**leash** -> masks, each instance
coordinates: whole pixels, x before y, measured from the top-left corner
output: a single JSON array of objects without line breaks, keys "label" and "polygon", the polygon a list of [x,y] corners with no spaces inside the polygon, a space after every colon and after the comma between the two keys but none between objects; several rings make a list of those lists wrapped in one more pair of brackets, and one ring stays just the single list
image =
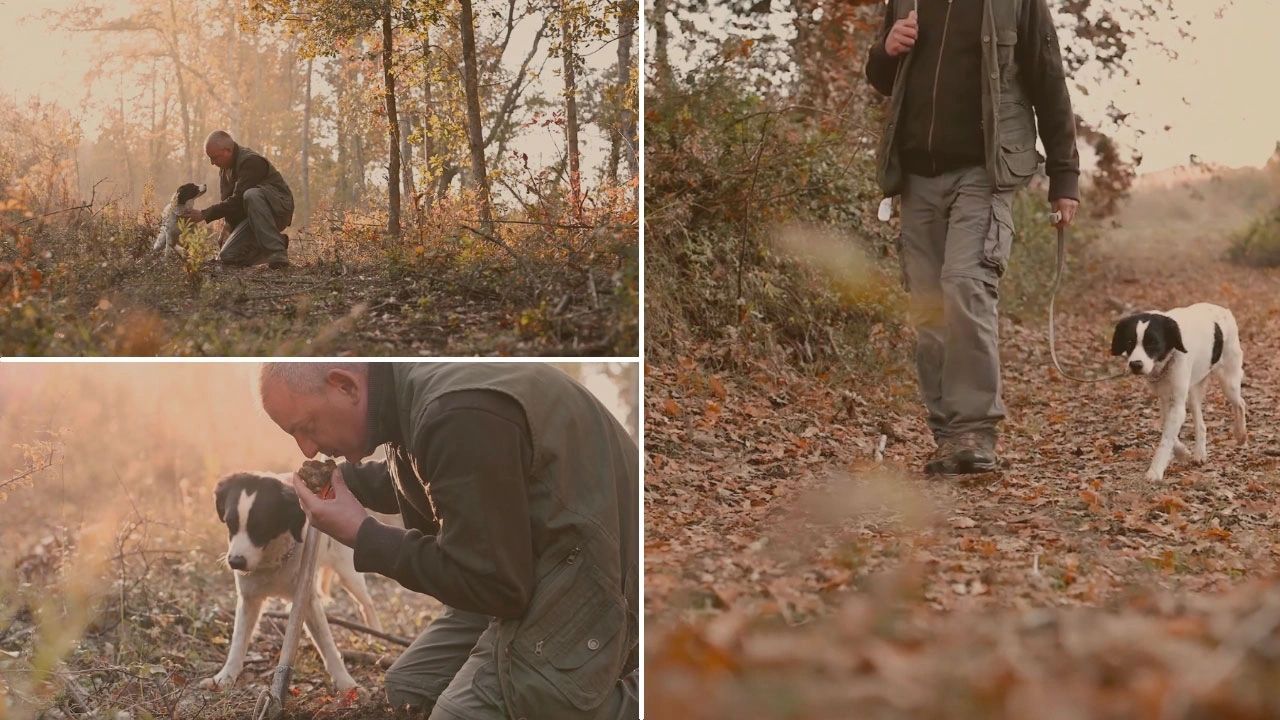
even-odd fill
[{"label": "leash", "polygon": [[[1057,257],[1055,274],[1049,300],[1048,313],[1048,338],[1050,354],[1053,366],[1063,377],[1076,382],[1088,384],[1098,383],[1125,377],[1127,373],[1121,372],[1111,375],[1094,378],[1086,378],[1073,375],[1065,370],[1059,360],[1056,351],[1055,316],[1055,302],[1066,267],[1066,227],[1057,227]],[[1051,223],[1055,225],[1061,221],[1061,213],[1054,212],[1049,215]]]},{"label": "leash", "polygon": [[[308,522],[305,532],[297,582],[283,640],[279,662],[273,674],[270,688],[259,694],[253,716],[254,720],[274,720],[283,714],[285,701],[293,670],[292,666],[301,638],[304,618],[308,610],[314,590],[314,579],[318,558],[318,549],[322,538],[321,533]],[[332,499],[334,490],[330,484],[320,492],[321,499]]]}]

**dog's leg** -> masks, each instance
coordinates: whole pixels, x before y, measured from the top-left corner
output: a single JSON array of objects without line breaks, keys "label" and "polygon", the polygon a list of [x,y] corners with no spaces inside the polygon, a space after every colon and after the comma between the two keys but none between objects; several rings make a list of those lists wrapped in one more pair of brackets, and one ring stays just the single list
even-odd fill
[{"label": "dog's leg", "polygon": [[357,687],[357,683],[346,669],[339,651],[336,646],[319,597],[313,594],[304,622],[309,637],[322,658],[324,666],[334,682],[337,690],[342,691]]},{"label": "dog's leg", "polygon": [[[1164,393],[1159,393],[1158,396],[1160,411],[1160,415],[1157,421],[1157,429],[1163,432],[1165,419],[1168,417],[1171,399]],[[1173,448],[1173,456],[1180,460],[1185,460],[1191,456],[1191,452],[1179,438],[1175,438]]]},{"label": "dog's leg", "polygon": [[1172,457],[1175,445],[1178,441],[1178,434],[1186,419],[1187,389],[1184,384],[1180,387],[1160,390],[1163,393],[1169,393],[1168,404],[1162,403],[1167,409],[1163,418],[1162,435],[1146,477],[1150,481],[1159,481],[1163,479],[1164,473]]},{"label": "dog's leg", "polygon": [[1235,440],[1242,445],[1247,443],[1246,406],[1242,396],[1241,387],[1243,378],[1242,355],[1237,349],[1223,365],[1222,369],[1218,373],[1219,382],[1227,399],[1232,404],[1233,418],[1233,435]]},{"label": "dog's leg", "polygon": [[226,662],[218,674],[201,682],[201,686],[207,689],[223,688],[232,685],[242,670],[247,649],[256,630],[263,604],[263,597],[246,597],[242,595],[238,597],[233,633]]},{"label": "dog's leg", "polygon": [[1191,459],[1197,464],[1202,464],[1207,460],[1206,437],[1206,427],[1203,419],[1202,406],[1206,382],[1202,382],[1192,386],[1189,391],[1189,397],[1194,428],[1194,452]]},{"label": "dog's leg", "polygon": [[362,617],[366,625],[379,631],[383,630],[374,602],[369,592],[365,578],[361,573],[357,572],[351,564],[338,563],[335,569],[341,584],[351,595],[359,605]]}]

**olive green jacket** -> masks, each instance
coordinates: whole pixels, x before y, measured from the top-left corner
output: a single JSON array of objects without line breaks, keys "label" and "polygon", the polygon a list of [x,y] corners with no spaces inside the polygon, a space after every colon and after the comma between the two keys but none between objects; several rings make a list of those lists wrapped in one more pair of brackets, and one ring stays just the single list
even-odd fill
[{"label": "olive green jacket", "polygon": [[[1078,198],[1079,157],[1076,145],[1075,118],[1071,105],[1056,32],[1045,0],[983,0],[982,43],[982,108],[986,167],[997,192],[1020,188],[1035,171],[1042,158],[1036,148],[1037,124],[1048,155],[1045,170],[1050,179],[1049,199]],[[878,174],[880,186],[886,196],[901,194],[905,177],[895,147],[895,131],[899,124],[911,53],[892,59],[882,50],[883,36],[869,54],[866,73],[873,86],[890,98],[878,152]],[[905,18],[918,0],[888,0],[886,27],[891,27],[895,19]]]},{"label": "olive green jacket", "polygon": [[[370,463],[342,468],[351,490],[363,502],[386,494],[379,482],[394,484],[401,507],[425,487],[428,501],[431,495],[430,477],[420,477],[421,459],[414,457],[434,401],[448,393],[471,390],[492,390],[509,396],[523,408],[531,438],[532,457],[526,482],[536,583],[523,615],[498,619],[497,673],[510,718],[555,718],[559,720],[589,720],[613,690],[620,677],[634,669],[638,660],[639,557],[638,450],[627,432],[592,394],[561,371],[548,365],[527,363],[393,363],[389,397],[394,406],[385,411],[383,438],[388,459],[381,477],[369,471]],[[384,500],[365,505],[387,511]],[[435,519],[448,524],[448,516]]]}]

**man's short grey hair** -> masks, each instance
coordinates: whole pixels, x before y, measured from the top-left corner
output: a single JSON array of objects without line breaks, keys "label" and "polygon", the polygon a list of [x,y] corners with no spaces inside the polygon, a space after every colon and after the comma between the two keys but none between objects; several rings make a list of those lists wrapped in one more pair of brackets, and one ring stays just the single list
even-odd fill
[{"label": "man's short grey hair", "polygon": [[205,144],[205,148],[224,149],[234,146],[234,141],[231,135],[224,130],[214,130],[207,138]]},{"label": "man's short grey hair", "polygon": [[336,369],[348,371],[359,376],[367,375],[367,363],[357,362],[267,362],[262,364],[259,379],[259,392],[263,391],[269,382],[282,381],[291,391],[299,393],[314,393],[321,389],[329,372]]}]

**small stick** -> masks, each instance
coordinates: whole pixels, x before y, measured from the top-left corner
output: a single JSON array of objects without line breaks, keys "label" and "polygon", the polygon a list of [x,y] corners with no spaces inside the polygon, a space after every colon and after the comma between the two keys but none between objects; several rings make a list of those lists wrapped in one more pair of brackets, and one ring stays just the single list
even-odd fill
[{"label": "small stick", "polygon": [[[411,646],[412,640],[376,630],[349,620],[332,617],[327,618],[329,623],[355,631],[365,633],[398,645],[406,647]],[[274,611],[263,613],[267,617],[271,618],[286,619],[290,616],[286,613]]]}]

